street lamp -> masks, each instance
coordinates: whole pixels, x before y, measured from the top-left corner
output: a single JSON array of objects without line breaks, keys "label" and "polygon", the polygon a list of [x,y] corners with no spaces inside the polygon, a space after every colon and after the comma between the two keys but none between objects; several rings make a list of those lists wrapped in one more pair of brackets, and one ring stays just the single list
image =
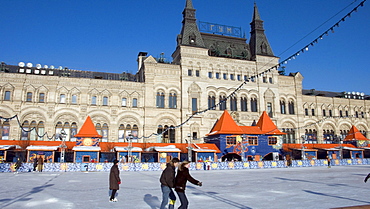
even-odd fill
[{"label": "street lamp", "polygon": [[341,135],[339,135],[339,138],[340,142],[339,140],[340,146],[340,158],[342,161],[343,157],[343,144],[342,146],[343,142],[343,136]]},{"label": "street lamp", "polygon": [[244,151],[245,153],[244,147],[244,143],[246,139],[246,135],[244,134],[242,135],[241,146],[242,160],[243,161],[245,161],[245,154]]},{"label": "street lamp", "polygon": [[188,148],[187,146],[188,150],[188,161],[191,162],[192,160],[192,154],[191,139],[191,135],[189,132],[188,137],[190,139],[186,140],[188,143]]},{"label": "street lamp", "polygon": [[128,152],[128,162],[131,162],[132,160],[132,147],[133,149],[132,144],[132,138],[133,138],[132,134],[127,135],[129,136]]},{"label": "street lamp", "polygon": [[305,150],[304,152],[305,147],[304,144],[307,137],[306,135],[303,135],[301,136],[302,140],[302,160],[305,160]]},{"label": "street lamp", "polygon": [[66,133],[63,128],[60,132],[60,136],[59,136],[62,141],[62,144],[60,145],[61,149],[61,153],[60,162],[63,163],[64,163],[65,155],[65,148],[67,148],[67,146],[65,144],[65,139],[67,134]]}]

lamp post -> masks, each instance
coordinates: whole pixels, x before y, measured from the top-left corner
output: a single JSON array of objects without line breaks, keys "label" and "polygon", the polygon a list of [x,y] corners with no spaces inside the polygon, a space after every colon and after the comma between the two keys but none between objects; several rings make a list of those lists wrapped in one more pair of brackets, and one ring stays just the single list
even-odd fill
[{"label": "lamp post", "polygon": [[301,136],[302,140],[302,160],[305,160],[305,150],[304,152],[305,146],[304,145],[306,137],[308,136],[304,135],[303,135]]},{"label": "lamp post", "polygon": [[132,138],[133,138],[132,134],[127,135],[129,136],[128,152],[128,162],[131,162],[132,160]]},{"label": "lamp post", "polygon": [[61,153],[60,162],[63,163],[64,163],[65,155],[65,147],[66,149],[65,141],[66,135],[67,135],[63,129],[60,132],[60,139],[62,140],[62,144],[60,145],[61,149]]},{"label": "lamp post", "polygon": [[191,135],[189,132],[188,137],[190,139],[187,140],[188,144],[188,148],[187,146],[188,150],[188,161],[191,162],[192,160],[192,154],[191,139]]},{"label": "lamp post", "polygon": [[246,138],[246,136],[244,133],[242,136],[241,146],[242,160],[243,161],[245,161],[245,153],[244,146],[244,142]]},{"label": "lamp post", "polygon": [[340,142],[339,140],[340,146],[340,158],[342,161],[343,157],[343,144],[342,146],[343,142],[343,136],[341,135],[339,135],[339,138]]}]

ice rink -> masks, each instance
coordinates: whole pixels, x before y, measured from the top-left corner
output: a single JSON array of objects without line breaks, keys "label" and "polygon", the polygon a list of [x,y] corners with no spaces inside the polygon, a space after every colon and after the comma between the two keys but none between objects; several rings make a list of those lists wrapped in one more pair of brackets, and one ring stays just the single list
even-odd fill
[{"label": "ice rink", "polygon": [[[188,183],[186,191],[190,204],[189,209],[229,209],[234,208],[245,209],[254,208],[258,209],[295,208],[330,208],[354,206],[370,205],[370,182],[364,183],[364,178],[370,171],[370,165],[351,165],[353,166],[316,167],[230,170],[190,171],[193,177],[203,182],[203,188]],[[139,172],[121,172],[122,184],[117,196],[118,202],[109,202],[108,191],[108,172],[69,172],[51,173],[47,172],[39,173],[0,173],[1,187],[0,208],[17,208],[66,209],[70,208],[81,209],[109,208],[140,209],[154,209],[159,208],[161,197],[159,178],[161,172],[157,171]],[[181,204],[177,200],[175,209]]]}]

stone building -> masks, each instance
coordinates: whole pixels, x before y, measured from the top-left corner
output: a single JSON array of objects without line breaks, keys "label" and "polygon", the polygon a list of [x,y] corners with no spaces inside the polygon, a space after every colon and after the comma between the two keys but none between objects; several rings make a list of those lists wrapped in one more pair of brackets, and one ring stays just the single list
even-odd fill
[{"label": "stone building", "polygon": [[[242,36],[236,28],[208,23],[197,24],[194,7],[191,0],[187,0],[183,13],[182,29],[177,38],[177,45],[172,55],[173,62],[165,62],[162,58],[157,59],[144,52],[138,54],[138,69],[135,75],[127,73],[122,74],[64,69],[55,69],[51,66],[34,66],[22,63],[18,66],[2,63],[0,75],[0,117],[12,120],[0,120],[0,136],[2,140],[39,140],[46,141],[55,140],[63,128],[67,134],[66,141],[75,141],[74,135],[89,115],[104,142],[123,142],[129,138],[138,142],[155,142],[180,143],[191,138],[195,142],[202,142],[204,137],[212,128],[225,109],[229,111],[234,120],[241,126],[248,126],[258,119],[265,110],[278,128],[287,134],[284,139],[284,143],[301,143],[303,139],[312,143],[329,143],[338,142],[350,129],[354,124],[366,137],[369,130],[369,96],[359,93],[331,92],[302,89],[303,76],[299,72],[283,75],[277,69],[266,71],[279,63],[279,57],[275,56],[264,32],[263,22],[255,4],[252,18],[249,40]],[[242,88],[238,88],[242,82],[246,82]]]}]

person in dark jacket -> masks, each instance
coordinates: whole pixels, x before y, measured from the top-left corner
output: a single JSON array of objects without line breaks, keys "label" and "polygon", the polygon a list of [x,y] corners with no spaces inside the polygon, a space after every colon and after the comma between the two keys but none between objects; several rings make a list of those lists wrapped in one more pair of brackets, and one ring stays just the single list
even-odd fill
[{"label": "person in dark jacket", "polygon": [[113,165],[110,170],[109,183],[109,189],[112,190],[111,196],[110,198],[110,202],[116,202],[118,201],[115,197],[117,190],[119,190],[119,184],[121,184],[120,173],[118,166],[118,160],[114,160],[113,163]]},{"label": "person in dark jacket", "polygon": [[191,182],[193,184],[200,186],[202,186],[202,182],[199,181],[195,179],[191,176],[189,172],[190,162],[185,160],[186,161],[183,161],[179,167],[175,180],[175,190],[180,199],[181,204],[179,208],[177,209],[187,209],[189,203],[187,198],[185,194],[185,190],[187,181]]},{"label": "person in dark jacket", "polygon": [[162,200],[161,204],[160,209],[165,209],[165,208],[168,203],[168,198],[170,198],[169,209],[173,209],[175,204],[176,198],[176,197],[172,189],[175,185],[175,170],[179,162],[179,158],[173,158],[168,164],[167,162],[167,166],[163,171],[160,178],[161,187],[162,195]]},{"label": "person in dark jacket", "polygon": [[22,166],[22,160],[19,158],[17,158],[17,160],[15,164],[15,173],[18,173],[19,168]]},{"label": "person in dark jacket", "polygon": [[38,164],[37,156],[36,155],[33,161],[33,172],[35,172]]}]

